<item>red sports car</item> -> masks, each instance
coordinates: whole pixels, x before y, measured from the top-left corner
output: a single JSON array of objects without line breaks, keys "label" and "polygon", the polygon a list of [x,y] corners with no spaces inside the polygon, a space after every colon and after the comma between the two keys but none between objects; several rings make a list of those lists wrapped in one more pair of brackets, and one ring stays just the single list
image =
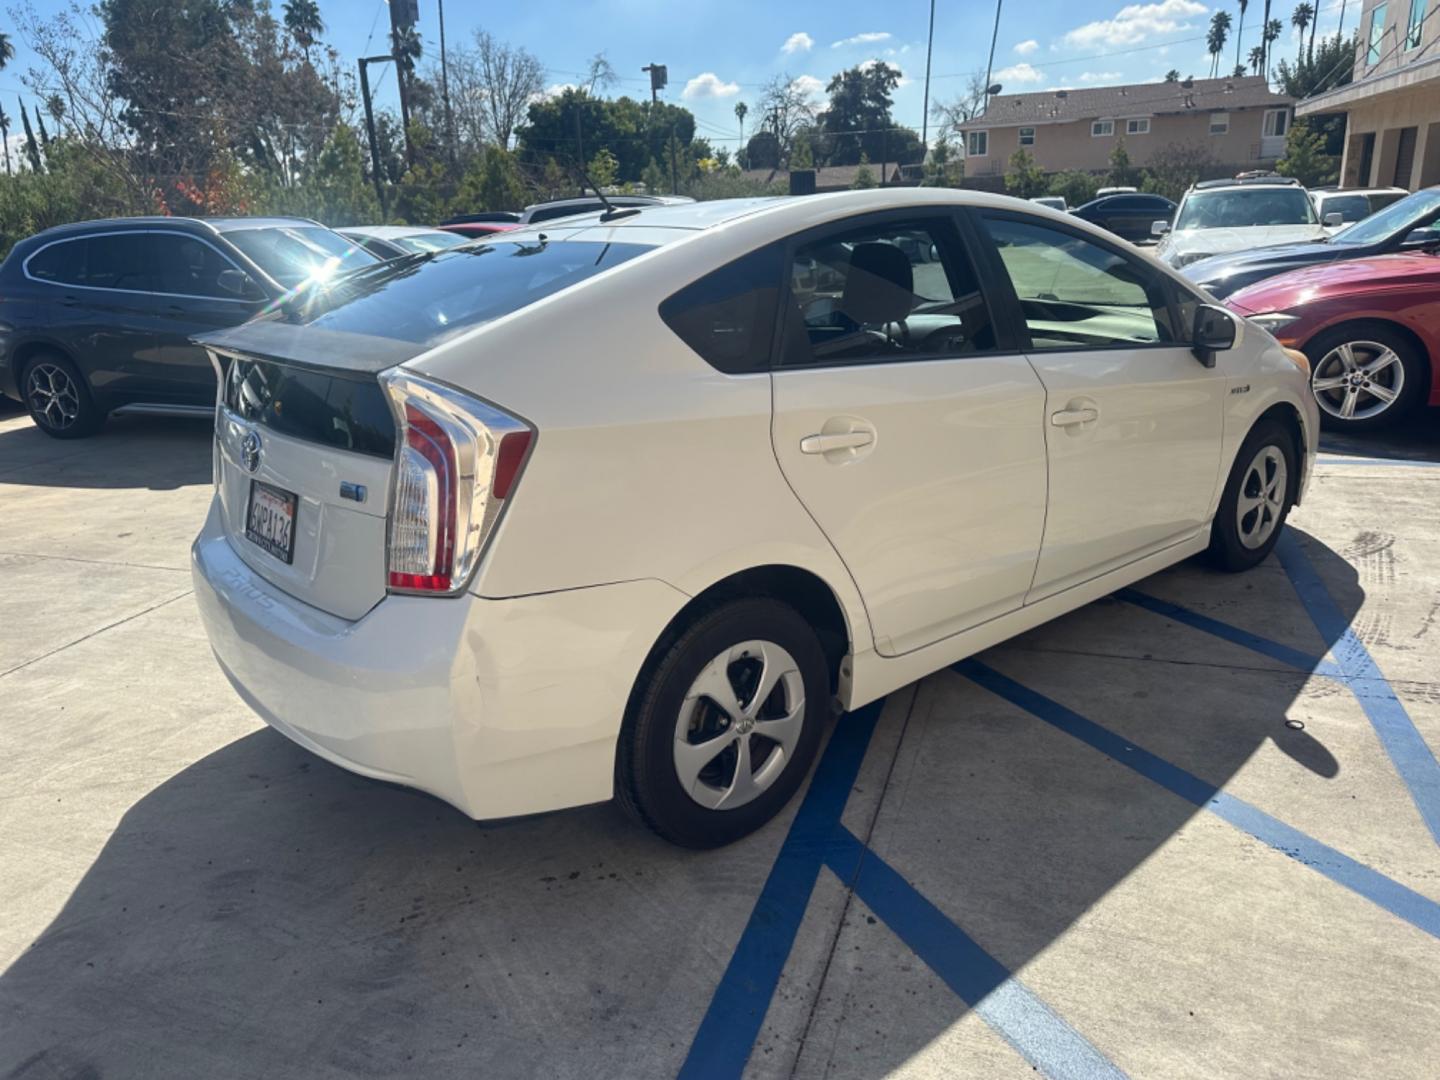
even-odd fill
[{"label": "red sports car", "polygon": [[1310,267],[1271,277],[1231,295],[1224,303],[1271,333],[1285,345],[1305,352],[1312,365],[1311,385],[1326,425],[1347,431],[1383,427],[1420,404],[1440,405],[1440,253],[1413,252]]}]

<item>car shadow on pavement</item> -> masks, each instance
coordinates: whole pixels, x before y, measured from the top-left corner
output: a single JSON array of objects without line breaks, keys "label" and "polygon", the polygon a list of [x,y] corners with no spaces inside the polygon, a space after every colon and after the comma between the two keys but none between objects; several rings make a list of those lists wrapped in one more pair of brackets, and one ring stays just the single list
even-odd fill
[{"label": "car shadow on pavement", "polygon": [[[782,823],[717,853],[688,853],[659,843],[608,806],[479,825],[426,796],[345,773],[265,730],[241,738],[171,777],[131,807],[50,926],[0,978],[0,1076],[299,1077],[352,1076],[673,1076],[683,1059],[783,835]],[[935,677],[962,688],[934,698],[900,812],[929,863],[914,862],[910,848],[881,852],[985,948],[1016,974],[1200,811],[1123,770],[1097,768],[1096,752],[1071,739],[1040,740],[1008,705],[951,672]],[[1232,680],[1194,663],[1161,666],[1142,689],[1108,678],[1113,693],[1150,695],[1127,711],[1098,702],[1089,716],[1219,786],[1272,738],[1306,769],[1330,777],[1346,766],[1310,735],[1283,726],[1304,676],[1271,671]],[[1041,650],[1052,679],[1080,688],[1107,674],[1092,655],[1064,654],[1066,640],[1107,641],[1127,619],[1132,642],[1149,645],[1157,615],[1113,601],[1092,605],[979,659],[1013,671],[1017,659]],[[960,1018],[968,1006],[946,993],[889,1001],[885,980],[866,960],[868,992],[898,1019],[882,1034],[848,1032],[840,1041],[869,1040],[868,1051],[836,1071],[877,1075],[900,1065]],[[1334,551],[1300,536],[1347,619],[1364,599],[1356,575]],[[1245,581],[1186,565],[1140,586],[1197,580],[1208,596],[1246,598]],[[799,1030],[771,1046],[776,1062],[792,1051]]]},{"label": "car shadow on pavement", "polygon": [[1352,434],[1337,433],[1326,429],[1321,434],[1321,451],[1337,455],[1397,460],[1440,461],[1440,407],[1419,408],[1408,416],[1381,430]]},{"label": "car shadow on pavement", "polygon": [[0,415],[0,483],[53,487],[169,490],[184,486],[209,483],[212,475],[213,424],[208,419],[130,415],[110,418],[97,434],[82,439],[62,440],[45,435],[19,411],[14,416]]}]

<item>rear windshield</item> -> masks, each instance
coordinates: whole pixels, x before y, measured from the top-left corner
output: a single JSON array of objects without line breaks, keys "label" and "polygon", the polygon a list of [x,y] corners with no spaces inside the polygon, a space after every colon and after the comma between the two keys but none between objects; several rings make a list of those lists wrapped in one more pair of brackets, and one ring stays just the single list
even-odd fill
[{"label": "rear windshield", "polygon": [[1312,225],[1318,223],[1309,194],[1302,187],[1288,188],[1235,188],[1193,193],[1184,200],[1175,229],[1237,228],[1259,226]]},{"label": "rear windshield", "polygon": [[515,311],[624,262],[650,249],[649,245],[596,242],[497,241],[471,244],[430,255],[410,256],[350,275],[284,304],[270,317],[329,330],[396,339],[428,348],[472,328]]}]

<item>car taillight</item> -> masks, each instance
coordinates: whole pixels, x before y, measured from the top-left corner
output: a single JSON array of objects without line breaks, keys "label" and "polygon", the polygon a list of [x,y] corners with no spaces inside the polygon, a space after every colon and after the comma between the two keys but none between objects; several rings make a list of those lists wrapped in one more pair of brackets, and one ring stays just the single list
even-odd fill
[{"label": "car taillight", "polygon": [[443,595],[461,593],[468,583],[506,499],[510,497],[534,439],[534,430],[519,418],[443,384],[397,369],[380,376],[397,422],[397,444],[387,552],[388,589],[392,592]]}]

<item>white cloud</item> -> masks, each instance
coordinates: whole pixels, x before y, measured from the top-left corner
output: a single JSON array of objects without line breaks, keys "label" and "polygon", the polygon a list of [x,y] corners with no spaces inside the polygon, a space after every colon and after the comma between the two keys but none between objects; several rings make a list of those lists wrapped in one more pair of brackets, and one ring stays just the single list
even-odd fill
[{"label": "white cloud", "polygon": [[807,52],[814,46],[814,39],[806,32],[797,32],[790,35],[782,45],[781,51],[786,54],[793,54],[797,52]]},{"label": "white cloud", "polygon": [[893,36],[888,32],[864,32],[832,43],[832,49],[861,44],[869,44],[887,40]]},{"label": "white cloud", "polygon": [[1081,83],[1093,84],[1100,83],[1110,83],[1114,82],[1122,77],[1122,73],[1114,71],[1106,71],[1102,72],[1086,72],[1081,74],[1078,78]]},{"label": "white cloud", "polygon": [[1155,3],[1132,4],[1120,9],[1113,18],[1090,22],[1066,33],[1063,38],[1064,45],[1080,48],[1091,48],[1104,45],[1121,46],[1140,44],[1155,35],[1171,33],[1191,28],[1188,19],[1206,14],[1209,8],[1195,0],[1161,0]]},{"label": "white cloud", "polygon": [[827,85],[825,81],[811,75],[802,75],[792,80],[791,86],[809,98],[821,95]]},{"label": "white cloud", "polygon": [[1028,39],[1018,43],[1013,47],[1013,51],[1017,54],[1023,56],[1027,56],[1036,52],[1039,47],[1038,41],[1034,39]]},{"label": "white cloud", "polygon": [[557,83],[549,86],[531,97],[530,102],[543,102],[559,97],[567,91],[577,89],[574,83]]},{"label": "white cloud", "polygon": [[739,83],[722,81],[714,72],[704,72],[688,81],[681,95],[685,101],[707,98],[720,98],[734,96],[740,92]]},{"label": "white cloud", "polygon": [[1012,86],[1016,84],[1037,84],[1045,81],[1046,76],[1026,61],[1000,70],[994,73],[994,81],[998,82],[1005,86]]}]

